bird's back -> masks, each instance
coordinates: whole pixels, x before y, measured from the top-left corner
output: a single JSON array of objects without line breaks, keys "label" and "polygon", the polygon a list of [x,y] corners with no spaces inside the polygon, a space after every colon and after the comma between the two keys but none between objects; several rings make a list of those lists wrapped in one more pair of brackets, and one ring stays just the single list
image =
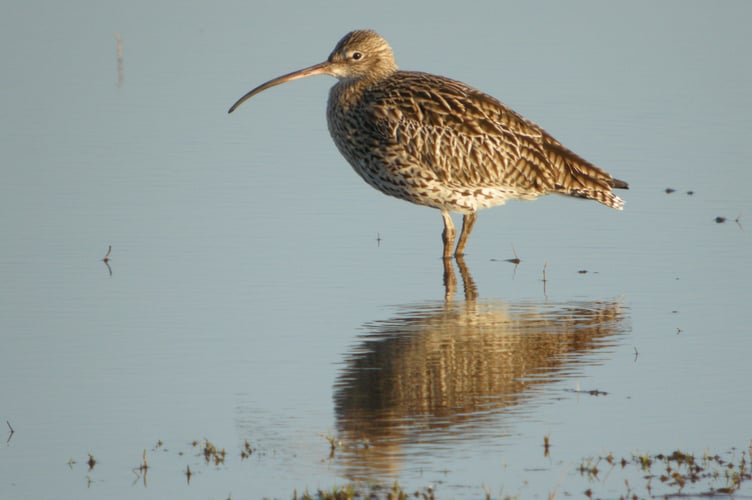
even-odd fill
[{"label": "bird's back", "polygon": [[616,209],[622,209],[623,201],[611,192],[612,188],[627,187],[626,183],[614,179],[607,173],[568,150],[540,127],[524,118],[494,98],[458,81],[425,73],[398,71],[378,81],[342,81],[332,88],[328,109],[329,128],[335,143],[353,167],[368,183],[387,194],[423,205],[466,213],[503,203],[508,199],[533,199],[548,192],[593,199]]}]

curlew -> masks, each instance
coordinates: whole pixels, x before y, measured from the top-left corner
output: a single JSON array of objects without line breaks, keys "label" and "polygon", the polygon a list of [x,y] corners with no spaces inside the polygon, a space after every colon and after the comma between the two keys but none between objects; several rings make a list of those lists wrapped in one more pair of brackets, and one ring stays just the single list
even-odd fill
[{"label": "curlew", "polygon": [[426,73],[398,70],[390,44],[373,30],[351,31],[339,41],[326,61],[270,80],[249,91],[228,110],[229,114],[251,97],[271,87],[297,79],[323,74],[335,77],[338,81],[330,90],[327,109],[328,128],[337,148],[353,168],[367,183],[385,194],[417,204],[440,209],[443,219],[443,258],[451,258],[456,232],[449,212],[463,214],[463,224],[454,255],[463,255],[479,209],[500,205],[511,199],[529,200],[552,193],[594,200],[617,210],[623,209],[623,201],[611,191],[615,188],[628,188],[627,184],[570,151],[539,126],[518,114],[495,98],[458,81]]}]

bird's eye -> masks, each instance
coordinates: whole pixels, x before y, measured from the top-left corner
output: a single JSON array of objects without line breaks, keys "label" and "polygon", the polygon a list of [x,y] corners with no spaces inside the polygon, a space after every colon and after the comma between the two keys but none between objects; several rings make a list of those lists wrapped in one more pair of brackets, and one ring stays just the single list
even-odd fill
[{"label": "bird's eye", "polygon": [[353,52],[351,56],[353,60],[357,60],[355,61],[362,59],[363,55],[361,52],[356,52]]}]

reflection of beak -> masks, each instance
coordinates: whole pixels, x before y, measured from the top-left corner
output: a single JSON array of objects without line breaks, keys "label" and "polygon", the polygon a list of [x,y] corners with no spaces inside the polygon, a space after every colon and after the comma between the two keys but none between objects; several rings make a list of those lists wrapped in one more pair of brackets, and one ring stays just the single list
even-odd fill
[{"label": "reflection of beak", "polygon": [[271,87],[287,82],[311,76],[324,74],[328,75],[332,75],[331,68],[331,64],[329,60],[279,77],[278,77],[260,85],[250,91],[240,98],[228,111],[230,114],[244,102],[255,95]]}]

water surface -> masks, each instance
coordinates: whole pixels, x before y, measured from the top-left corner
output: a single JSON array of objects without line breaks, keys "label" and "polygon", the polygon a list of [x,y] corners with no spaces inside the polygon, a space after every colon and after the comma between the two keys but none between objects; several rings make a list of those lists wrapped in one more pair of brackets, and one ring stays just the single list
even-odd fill
[{"label": "water surface", "polygon": [[[437,491],[440,498],[577,495],[590,488],[597,497],[625,495],[625,478],[639,496],[678,490],[655,479],[651,489],[631,457],[680,451],[739,459],[750,445],[749,354],[752,350],[746,311],[752,301],[750,163],[752,69],[738,59],[751,45],[748,3],[640,2],[619,6],[585,2],[539,6],[494,4],[464,5],[342,4],[323,12],[313,5],[91,3],[10,4],[0,21],[4,77],[0,198],[0,424],[15,429],[0,440],[0,498],[287,498],[298,492],[361,481]],[[446,269],[439,258],[441,219],[436,211],[387,198],[364,184],[337,154],[325,126],[326,77],[293,83],[265,92],[228,117],[227,107],[251,87],[274,76],[323,60],[346,30],[373,26],[393,44],[400,67],[439,73],[466,81],[498,97],[542,126],[569,147],[630,183],[624,212],[556,196],[481,212],[465,260]],[[581,466],[610,453],[631,465],[588,475]],[[227,452],[220,464],[203,459],[206,440]],[[725,484],[706,480],[683,490],[700,493]],[[123,65],[118,69],[116,32],[123,42]],[[101,260],[111,244],[109,268]]]}]

